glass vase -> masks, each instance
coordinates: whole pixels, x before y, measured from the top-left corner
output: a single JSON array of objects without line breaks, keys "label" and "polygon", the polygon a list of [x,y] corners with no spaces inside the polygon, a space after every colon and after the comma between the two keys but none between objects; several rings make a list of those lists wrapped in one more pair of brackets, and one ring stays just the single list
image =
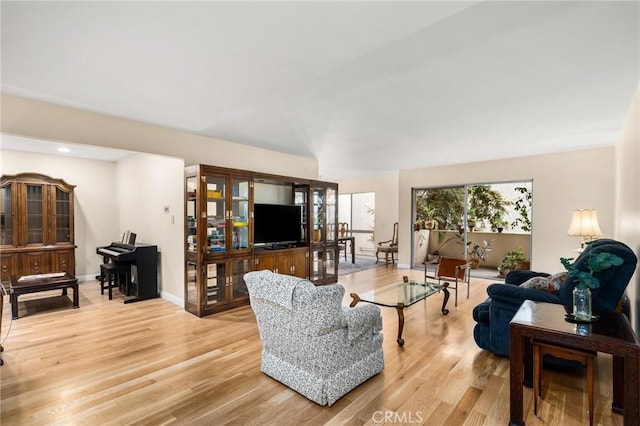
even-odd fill
[{"label": "glass vase", "polygon": [[591,292],[589,288],[580,289],[578,288],[574,288],[573,293],[573,312],[575,320],[591,321],[592,317]]}]

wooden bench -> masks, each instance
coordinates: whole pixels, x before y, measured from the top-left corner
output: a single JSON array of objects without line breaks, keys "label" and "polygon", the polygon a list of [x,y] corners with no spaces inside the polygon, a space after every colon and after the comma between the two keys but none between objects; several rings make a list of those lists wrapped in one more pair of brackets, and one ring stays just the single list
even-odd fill
[{"label": "wooden bench", "polygon": [[24,294],[58,289],[62,289],[62,295],[67,295],[67,288],[73,288],[73,308],[79,308],[78,280],[72,275],[67,272],[61,272],[59,273],[53,273],[32,275],[28,275],[19,277],[11,276],[10,296],[12,315],[12,319],[18,319],[18,296]]}]

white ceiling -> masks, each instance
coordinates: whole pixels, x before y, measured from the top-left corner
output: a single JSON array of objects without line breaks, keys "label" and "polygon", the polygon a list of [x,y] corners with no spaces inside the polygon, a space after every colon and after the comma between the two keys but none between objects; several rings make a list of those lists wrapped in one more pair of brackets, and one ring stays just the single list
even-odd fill
[{"label": "white ceiling", "polygon": [[640,2],[411,1],[407,2],[10,2],[2,1],[2,91],[255,146],[317,158],[323,179],[379,174],[401,169],[503,158],[610,145],[616,141],[640,75]]}]

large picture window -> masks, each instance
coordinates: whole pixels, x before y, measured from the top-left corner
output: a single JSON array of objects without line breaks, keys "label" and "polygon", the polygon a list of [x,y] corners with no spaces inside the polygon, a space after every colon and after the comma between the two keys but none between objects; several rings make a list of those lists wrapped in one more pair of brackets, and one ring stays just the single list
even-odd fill
[{"label": "large picture window", "polygon": [[425,261],[432,261],[442,255],[450,257],[465,258],[473,262],[473,267],[479,269],[475,275],[494,277],[504,276],[509,270],[526,268],[530,260],[531,246],[533,192],[531,181],[477,184],[452,187],[426,188],[417,188],[413,190],[414,209],[413,214],[414,222],[413,267],[420,268]]}]

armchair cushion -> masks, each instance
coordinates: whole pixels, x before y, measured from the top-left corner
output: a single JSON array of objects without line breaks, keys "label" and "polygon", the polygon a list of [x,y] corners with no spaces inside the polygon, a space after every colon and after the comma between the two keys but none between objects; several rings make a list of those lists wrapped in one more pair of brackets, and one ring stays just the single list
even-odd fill
[{"label": "armchair cushion", "polygon": [[[249,291],[251,306],[255,314],[262,345],[261,371],[320,405],[331,405],[342,396],[383,369],[384,363],[382,348],[382,321],[378,307],[374,305],[361,305],[354,308],[341,307],[345,289],[340,285],[316,286],[309,281],[264,270],[247,273],[244,277]],[[292,288],[291,304],[282,294],[288,294]]]}]

